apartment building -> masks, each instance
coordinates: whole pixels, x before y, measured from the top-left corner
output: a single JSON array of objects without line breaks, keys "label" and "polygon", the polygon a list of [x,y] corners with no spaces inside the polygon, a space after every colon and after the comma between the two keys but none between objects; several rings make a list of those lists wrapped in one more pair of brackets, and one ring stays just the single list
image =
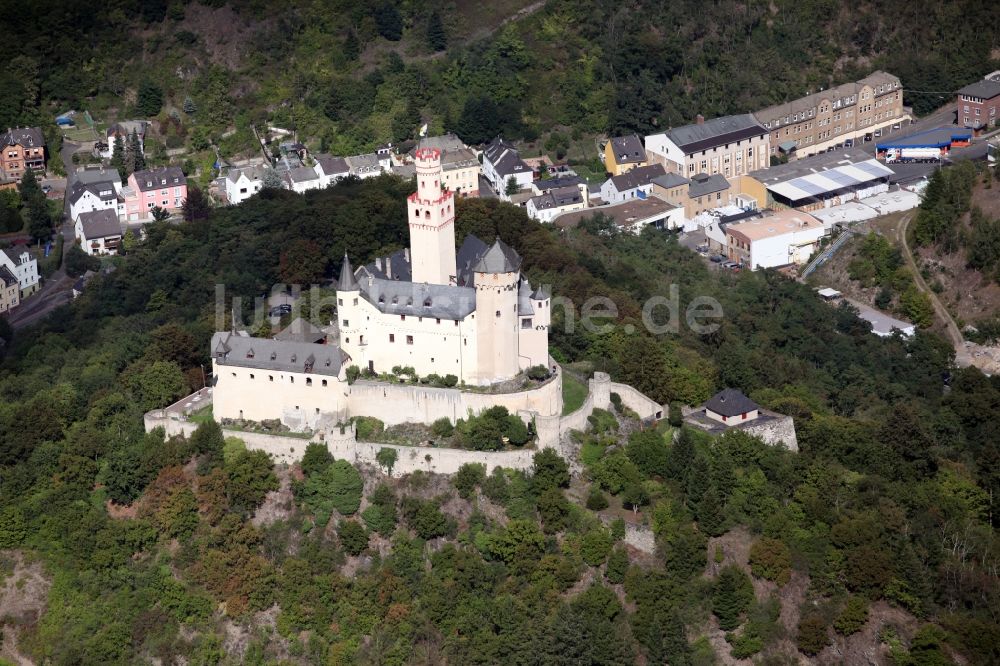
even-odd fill
[{"label": "apartment building", "polygon": [[852,144],[885,128],[911,118],[903,109],[902,88],[899,78],[886,72],[877,71],[865,78],[758,111],[753,115],[770,132],[770,149],[773,154],[794,154],[798,157],[811,155],[848,142]]},{"label": "apartment building", "polygon": [[699,114],[696,123],[672,129],[664,133],[647,136],[644,141],[649,164],[661,164],[668,173],[675,173],[690,179],[697,174],[720,175],[728,179],[738,177],[769,165],[769,136],[767,130],[750,114],[728,116],[706,120]]},{"label": "apartment building", "polygon": [[37,172],[45,172],[45,140],[40,128],[32,128],[13,128],[0,135],[0,171],[5,178],[16,180],[20,180],[27,169]]},{"label": "apartment building", "polygon": [[175,214],[180,210],[187,195],[187,181],[181,169],[175,165],[156,169],[141,171],[131,174],[122,190],[122,205],[119,210],[125,221],[132,222],[140,221],[144,222],[152,220],[152,210],[158,207]]},{"label": "apartment building", "polygon": [[962,88],[958,91],[957,112],[957,121],[959,125],[979,131],[996,126],[1000,112],[1000,71],[989,74],[983,79]]}]

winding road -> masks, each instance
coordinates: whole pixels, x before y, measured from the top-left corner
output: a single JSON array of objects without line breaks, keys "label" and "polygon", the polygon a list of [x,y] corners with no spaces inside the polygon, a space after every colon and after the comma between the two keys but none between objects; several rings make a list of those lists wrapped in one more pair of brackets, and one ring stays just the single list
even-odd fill
[{"label": "winding road", "polygon": [[960,367],[966,367],[973,364],[972,358],[966,346],[963,335],[955,322],[936,294],[927,285],[917,266],[912,252],[907,240],[907,227],[915,213],[911,212],[903,217],[896,229],[896,235],[898,243],[903,249],[904,259],[913,274],[917,288],[928,296],[938,318],[945,324],[947,336],[952,343],[955,350],[955,362]]}]

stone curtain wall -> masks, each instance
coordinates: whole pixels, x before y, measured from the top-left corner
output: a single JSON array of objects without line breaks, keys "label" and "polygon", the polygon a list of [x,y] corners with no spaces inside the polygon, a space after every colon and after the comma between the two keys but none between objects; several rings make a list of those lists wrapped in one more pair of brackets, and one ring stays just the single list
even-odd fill
[{"label": "stone curtain wall", "polygon": [[[628,385],[613,384],[607,374],[599,372],[589,381],[589,393],[582,406],[569,415],[560,416],[562,401],[562,371],[555,379],[534,390],[507,394],[482,394],[446,389],[366,383],[350,387],[362,389],[348,398],[366,406],[351,413],[379,418],[388,425],[410,421],[430,422],[439,417],[463,418],[471,408],[475,414],[494,404],[502,404],[528,422],[534,421],[538,437],[536,448],[510,451],[486,452],[457,449],[384,444],[357,441],[353,424],[343,429],[332,427],[310,439],[223,429],[224,436],[241,438],[250,449],[267,451],[277,463],[290,464],[300,460],[309,442],[324,442],[335,457],[359,464],[377,465],[376,454],[385,447],[398,450],[398,458],[392,473],[405,474],[419,470],[452,475],[465,463],[485,464],[488,474],[496,467],[531,470],[533,456],[538,449],[553,448],[570,461],[575,461],[575,446],[568,437],[570,430],[585,430],[593,408],[609,409],[611,391],[620,394],[624,404],[645,419],[654,417],[663,408]],[[166,410],[154,410],[144,416],[144,425],[147,432],[157,427],[163,427],[167,436],[178,435],[190,436],[198,425]],[[547,416],[530,407],[544,404]],[[444,411],[465,408],[455,417]]]}]

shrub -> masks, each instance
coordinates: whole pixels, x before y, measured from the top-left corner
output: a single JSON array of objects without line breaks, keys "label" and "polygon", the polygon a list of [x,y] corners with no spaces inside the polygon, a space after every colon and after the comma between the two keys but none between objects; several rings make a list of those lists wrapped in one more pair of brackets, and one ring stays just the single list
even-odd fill
[{"label": "shrub", "polygon": [[530,366],[526,371],[527,378],[537,381],[541,381],[547,379],[550,373],[547,367],[543,365]]},{"label": "shrub", "polygon": [[581,555],[586,563],[591,566],[597,567],[604,563],[613,544],[610,533],[605,528],[599,528],[586,533],[581,540]]},{"label": "shrub", "polygon": [[629,566],[629,558],[626,550],[622,547],[618,547],[613,549],[608,557],[605,574],[609,583],[616,584],[620,584],[624,581],[626,572]]},{"label": "shrub", "polygon": [[248,513],[253,512],[263,501],[267,493],[278,489],[279,482],[272,470],[273,464],[269,455],[265,451],[256,450],[244,452],[226,465],[227,478],[226,491],[231,509]]},{"label": "shrub", "polygon": [[806,616],[801,619],[798,626],[797,643],[799,650],[810,656],[818,654],[830,642],[826,625],[821,617],[815,613]]},{"label": "shrub", "polygon": [[386,473],[390,476],[392,476],[392,471],[398,459],[398,452],[395,448],[387,447],[383,447],[376,453],[376,461],[380,467],[386,470]]},{"label": "shrub", "polygon": [[322,443],[312,442],[307,445],[300,464],[301,470],[306,476],[310,476],[326,468],[334,459],[326,445]]},{"label": "shrub", "polygon": [[355,365],[350,365],[346,370],[346,377],[349,384],[353,384],[359,377],[361,373],[360,369]]},{"label": "shrub", "polygon": [[506,505],[510,498],[510,492],[509,483],[505,474],[501,468],[495,468],[490,476],[487,477],[482,483],[482,490],[484,495],[494,502],[501,505]]},{"label": "shrub", "polygon": [[322,517],[324,523],[334,508],[344,515],[353,515],[360,505],[363,483],[361,475],[351,464],[344,460],[336,460],[320,472],[309,477],[301,487],[300,495],[304,505],[311,511]]},{"label": "shrub", "polygon": [[844,608],[834,622],[833,626],[837,632],[845,636],[853,634],[860,630],[866,624],[868,617],[869,609],[867,601],[863,598],[859,596],[851,596],[848,600]]},{"label": "shrub", "polygon": [[668,410],[668,423],[673,427],[681,427],[683,422],[681,408],[679,403],[677,401],[670,403]]},{"label": "shrub", "polygon": [[753,544],[750,550],[750,562],[752,573],[756,576],[775,582],[780,586],[786,584],[790,578],[791,568],[791,554],[788,548],[782,541],[766,537],[762,537]]},{"label": "shrub", "polygon": [[403,516],[406,523],[420,538],[427,540],[448,535],[452,532],[454,527],[447,518],[439,509],[435,503],[414,498],[406,497],[402,503]]},{"label": "shrub", "polygon": [[458,384],[458,377],[452,374],[448,374],[444,376],[442,383],[444,384],[444,386],[449,388],[454,387]]},{"label": "shrub", "polygon": [[450,420],[445,416],[434,421],[431,426],[431,431],[434,436],[440,438],[446,438],[451,437],[454,432],[454,427]]},{"label": "shrub", "polygon": [[476,463],[467,463],[462,465],[454,476],[452,482],[459,494],[464,499],[469,499],[473,494],[476,487],[484,482],[486,478],[485,469],[485,465]]},{"label": "shrub", "polygon": [[607,508],[609,504],[606,497],[597,485],[591,487],[590,491],[586,500],[586,508],[593,511],[600,511]]},{"label": "shrub", "polygon": [[362,525],[354,520],[342,521],[338,528],[338,536],[344,551],[353,556],[359,555],[367,548],[369,537],[368,533]]},{"label": "shrub", "polygon": [[623,409],[623,402],[621,396],[616,392],[610,392],[610,400],[614,408],[618,413],[622,413]]},{"label": "shrub", "polygon": [[362,441],[371,440],[384,431],[384,423],[380,420],[374,417],[358,416],[353,419],[356,426],[356,435],[357,439]]}]

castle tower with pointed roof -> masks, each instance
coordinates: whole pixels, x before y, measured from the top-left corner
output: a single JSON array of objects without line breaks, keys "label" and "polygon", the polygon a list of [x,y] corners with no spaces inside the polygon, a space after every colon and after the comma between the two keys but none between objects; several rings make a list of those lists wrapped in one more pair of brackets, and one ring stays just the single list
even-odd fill
[{"label": "castle tower with pointed roof", "polygon": [[487,384],[513,377],[518,372],[518,302],[521,258],[509,247],[498,238],[473,266],[476,297],[478,371],[479,383]]}]

